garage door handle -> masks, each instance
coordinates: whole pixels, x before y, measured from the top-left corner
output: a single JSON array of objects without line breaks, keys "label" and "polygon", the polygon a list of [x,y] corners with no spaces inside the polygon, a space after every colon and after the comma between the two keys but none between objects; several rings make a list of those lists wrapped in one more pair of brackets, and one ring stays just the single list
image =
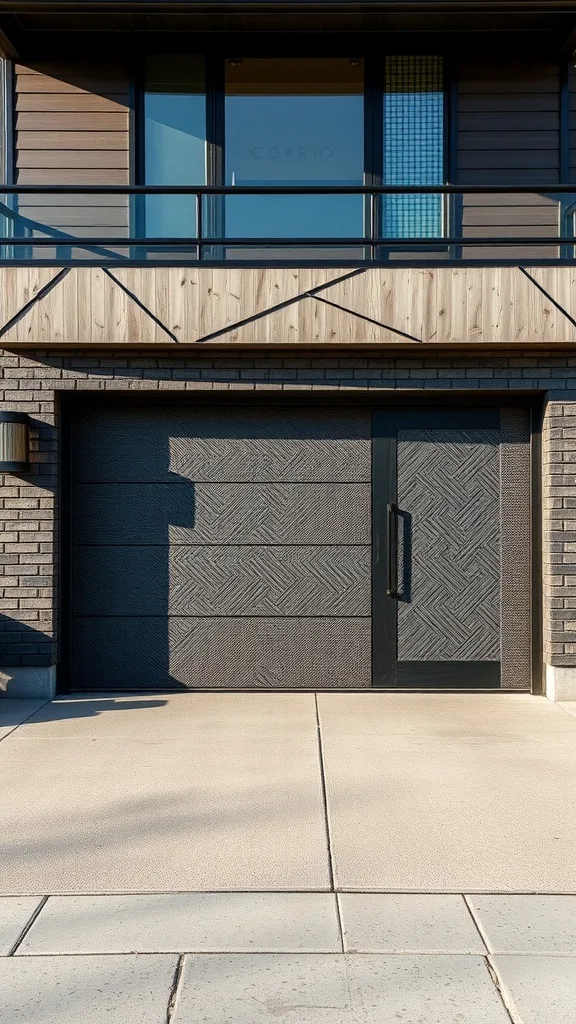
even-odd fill
[{"label": "garage door handle", "polygon": [[398,516],[399,510],[397,505],[393,504],[387,504],[388,524],[388,588],[386,592],[388,596],[398,598]]}]

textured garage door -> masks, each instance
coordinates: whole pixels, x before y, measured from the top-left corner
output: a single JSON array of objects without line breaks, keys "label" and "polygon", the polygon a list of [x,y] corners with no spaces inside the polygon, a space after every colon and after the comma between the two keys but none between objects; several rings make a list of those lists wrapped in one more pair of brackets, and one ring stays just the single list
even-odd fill
[{"label": "textured garage door", "polygon": [[352,687],[370,686],[370,432],[369,411],[300,408],[87,408],[72,423],[72,537],[71,686],[77,689],[193,687]]}]

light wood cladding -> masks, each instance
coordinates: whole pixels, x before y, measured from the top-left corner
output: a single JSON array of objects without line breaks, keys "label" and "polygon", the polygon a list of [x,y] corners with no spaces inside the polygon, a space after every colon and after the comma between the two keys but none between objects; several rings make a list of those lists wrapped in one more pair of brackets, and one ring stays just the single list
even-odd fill
[{"label": "light wood cladding", "polygon": [[0,273],[1,345],[170,345],[283,347],[338,347],[381,346],[392,348],[494,346],[576,344],[576,269],[564,267],[477,267],[330,269],[187,268],[153,267],[104,269],[75,267],[67,271],[51,289],[58,269],[2,267]]}]

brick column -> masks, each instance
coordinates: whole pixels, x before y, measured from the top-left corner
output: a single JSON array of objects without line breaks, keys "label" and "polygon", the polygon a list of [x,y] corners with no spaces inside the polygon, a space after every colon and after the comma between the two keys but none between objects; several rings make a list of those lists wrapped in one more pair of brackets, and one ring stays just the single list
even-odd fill
[{"label": "brick column", "polygon": [[576,401],[557,400],[552,392],[546,408],[543,427],[543,626],[546,695],[554,700],[576,700]]},{"label": "brick column", "polygon": [[56,604],[58,448],[57,412],[54,392],[41,392],[40,381],[34,379],[35,360],[2,353],[2,389],[0,393],[0,409],[27,413],[30,418],[31,473],[24,475],[0,474],[0,584],[1,590],[0,623],[0,687],[10,697],[50,697],[55,693],[56,633]]}]

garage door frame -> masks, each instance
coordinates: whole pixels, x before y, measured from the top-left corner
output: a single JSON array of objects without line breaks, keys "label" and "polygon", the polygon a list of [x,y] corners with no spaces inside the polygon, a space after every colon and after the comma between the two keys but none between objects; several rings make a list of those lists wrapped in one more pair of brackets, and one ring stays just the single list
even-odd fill
[{"label": "garage door frame", "polygon": [[[59,546],[58,589],[60,594],[58,628],[60,658],[57,668],[57,693],[70,693],[70,660],[72,597],[71,567],[72,563],[71,499],[72,495],[72,446],[71,429],[75,411],[90,401],[96,401],[103,406],[171,406],[282,407],[291,406],[319,408],[351,407],[388,408],[396,406],[457,407],[481,406],[522,405],[530,409],[531,420],[531,493],[532,497],[531,560],[532,694],[543,693],[542,614],[542,582],[541,437],[544,393],[520,390],[511,393],[503,390],[486,392],[473,391],[462,393],[439,391],[433,394],[424,391],[396,394],[387,393],[384,401],[381,394],[354,393],[310,394],[303,392],[272,394],[265,391],[249,396],[244,392],[195,392],[190,394],[180,391],[163,390],[154,394],[123,391],[104,392],[96,390],[78,393],[60,392],[58,397],[61,429]],[[345,692],[369,692],[382,688],[373,686]],[[205,691],[228,692],[224,687],[205,687]],[[156,691],[147,689],[146,693],[166,691],[164,686]],[[491,690],[490,693],[507,692],[511,690]],[[311,692],[306,687],[297,692]],[[188,692],[176,687],[176,692]],[[412,687],[409,692],[419,692]]]}]

